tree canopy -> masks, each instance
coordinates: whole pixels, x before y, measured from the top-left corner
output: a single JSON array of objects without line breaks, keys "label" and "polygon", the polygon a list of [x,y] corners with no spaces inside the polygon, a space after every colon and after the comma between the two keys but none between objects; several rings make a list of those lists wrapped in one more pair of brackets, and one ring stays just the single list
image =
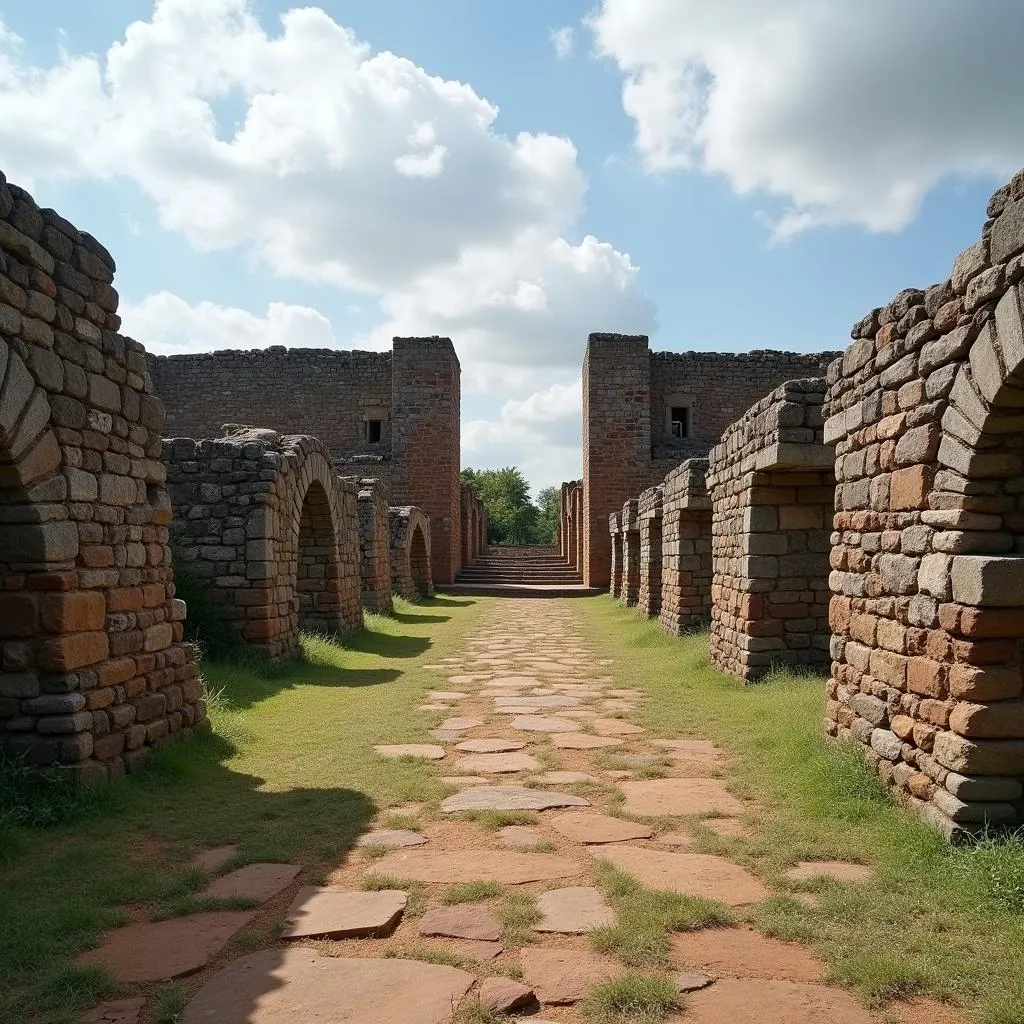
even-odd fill
[{"label": "tree canopy", "polygon": [[470,468],[463,469],[461,475],[463,483],[473,484],[487,512],[488,520],[488,542],[494,544],[552,544],[557,537],[561,502],[560,491],[554,487],[545,488],[539,493],[537,502],[531,501],[529,484],[518,466],[511,466],[500,469],[477,470]]}]

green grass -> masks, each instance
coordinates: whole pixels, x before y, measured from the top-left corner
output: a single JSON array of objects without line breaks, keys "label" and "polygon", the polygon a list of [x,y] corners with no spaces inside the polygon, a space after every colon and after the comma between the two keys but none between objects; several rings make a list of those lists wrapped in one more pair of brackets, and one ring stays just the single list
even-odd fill
[{"label": "green grass", "polygon": [[441,899],[444,904],[459,904],[487,900],[501,895],[504,891],[504,887],[496,882],[480,880],[451,884],[442,894]]},{"label": "green grass", "polygon": [[[872,1004],[915,991],[974,1008],[977,1024],[1007,1024],[1024,1021],[1024,973],[1020,969],[1020,950],[1024,948],[1024,842],[1017,836],[957,848],[893,803],[856,748],[826,742],[823,730],[825,688],[823,679],[779,671],[758,685],[746,686],[709,666],[706,633],[677,639],[663,634],[655,623],[641,621],[612,599],[598,598],[573,604],[594,648],[616,658],[610,669],[619,684],[643,689],[648,700],[633,717],[654,736],[693,736],[713,739],[730,753],[729,788],[758,802],[764,813],[753,815],[754,838],[729,844],[730,854],[781,891],[803,889],[819,893],[817,908],[786,898],[768,900],[749,916],[766,933],[808,942],[826,962],[834,980],[854,987]],[[782,873],[800,859],[844,858],[872,866],[872,880],[851,887],[824,880],[802,886],[786,883]]]},{"label": "green grass", "polygon": [[393,958],[417,960],[437,965],[448,966],[459,968],[465,967],[469,961],[465,958],[436,947],[414,944],[387,948],[383,954],[384,958]]},{"label": "green grass", "polygon": [[670,933],[727,925],[734,921],[732,914],[720,904],[679,893],[648,890],[631,876],[616,869],[605,860],[598,864],[598,879],[616,913],[616,923],[592,931],[587,935],[590,946],[597,951],[615,956],[628,966],[638,968],[660,968],[668,965]]},{"label": "green grass", "polygon": [[527,811],[478,810],[463,812],[461,816],[465,820],[472,821],[484,828],[491,831],[496,831],[506,826],[521,825],[534,825],[538,820],[536,812]]},{"label": "green grass", "polygon": [[507,948],[520,948],[531,943],[533,939],[532,925],[538,922],[541,916],[534,897],[530,893],[511,891],[505,895],[498,907],[498,916],[502,926],[502,943]]},{"label": "green grass", "polygon": [[238,864],[262,859],[300,864],[305,878],[325,876],[352,856],[354,840],[388,807],[435,800],[444,792],[426,765],[378,759],[371,750],[376,742],[423,741],[423,717],[415,710],[437,678],[421,666],[455,651],[492,602],[443,597],[419,604],[396,602],[396,617],[367,616],[367,630],[340,643],[323,637],[304,637],[304,659],[279,669],[238,654],[202,665],[210,700],[213,731],[194,733],[153,753],[139,772],[105,786],[73,791],[56,778],[39,780],[14,764],[0,770],[0,1020],[42,1024],[73,1024],[80,1010],[117,991],[103,972],[73,967],[72,957],[132,913],[162,916],[194,908],[199,878],[188,863],[198,850],[228,843],[238,846]]},{"label": "green grass", "polygon": [[426,908],[426,893],[424,885],[419,881],[392,876],[371,874],[364,877],[361,881],[361,889],[371,891],[394,890],[405,891],[408,896],[407,904],[404,913],[404,917],[413,917],[422,915]]},{"label": "green grass", "polygon": [[681,998],[676,988],[667,978],[637,973],[630,973],[601,984],[590,993],[581,1005],[583,1020],[589,1024],[658,1024],[681,1007]]},{"label": "green grass", "polygon": [[155,1024],[177,1024],[184,1012],[186,1000],[186,992],[184,986],[179,983],[172,983],[164,986],[158,994],[153,1016]]}]

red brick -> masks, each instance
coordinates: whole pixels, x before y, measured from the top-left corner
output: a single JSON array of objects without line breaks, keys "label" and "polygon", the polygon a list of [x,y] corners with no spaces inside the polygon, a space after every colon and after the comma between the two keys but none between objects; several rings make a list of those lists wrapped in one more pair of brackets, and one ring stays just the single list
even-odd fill
[{"label": "red brick", "polygon": [[44,628],[50,633],[59,634],[87,632],[102,630],[105,624],[106,602],[101,591],[74,591],[65,593],[49,594],[41,599],[41,617]]},{"label": "red brick", "polygon": [[890,478],[890,508],[895,511],[904,510],[914,510],[926,507],[926,498],[931,487],[932,477],[930,468],[925,466],[915,466],[894,471]]},{"label": "red brick", "polygon": [[40,666],[45,670],[55,672],[66,672],[101,662],[107,657],[109,646],[107,635],[101,632],[89,632],[65,636],[46,641],[40,645],[38,657]]}]

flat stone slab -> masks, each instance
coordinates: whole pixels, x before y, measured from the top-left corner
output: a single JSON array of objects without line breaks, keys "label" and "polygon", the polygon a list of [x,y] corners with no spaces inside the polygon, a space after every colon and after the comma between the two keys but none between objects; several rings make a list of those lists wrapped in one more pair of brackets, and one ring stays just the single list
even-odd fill
[{"label": "flat stone slab", "polygon": [[546,784],[565,785],[578,784],[582,783],[599,784],[601,780],[596,776],[585,772],[556,770],[547,772],[538,776],[539,780]]},{"label": "flat stone slab", "polygon": [[443,783],[455,786],[469,786],[486,785],[491,781],[488,777],[482,776],[470,776],[440,776],[439,781]]},{"label": "flat stone slab", "polygon": [[553,817],[548,824],[560,834],[576,842],[587,844],[598,844],[615,843],[649,838],[655,833],[651,827],[631,821],[595,812],[570,812]]},{"label": "flat stone slab", "polygon": [[512,752],[524,749],[528,744],[524,741],[517,741],[500,738],[482,738],[462,741],[455,746],[455,750],[462,752],[483,754],[490,753]]},{"label": "flat stone slab", "polygon": [[682,848],[688,848],[693,846],[694,840],[690,834],[679,831],[668,833],[656,836],[655,840],[659,843],[673,847]]},{"label": "flat stone slab", "polygon": [[495,706],[502,706],[515,705],[525,707],[533,707],[542,709],[563,708],[575,708],[580,706],[582,702],[578,697],[556,695],[522,696],[503,698],[495,698]]},{"label": "flat stone slab", "polygon": [[489,685],[493,687],[533,687],[541,685],[541,680],[533,676],[523,675],[507,675],[496,677],[491,679]]},{"label": "flat stone slab", "polygon": [[436,703],[429,703],[418,706],[417,710],[425,712],[444,710],[448,709],[447,705]]},{"label": "flat stone slab", "polygon": [[482,980],[479,991],[479,1001],[483,1007],[501,1014],[536,1004],[536,998],[532,989],[510,978],[504,977],[493,977]]},{"label": "flat stone slab", "polygon": [[206,872],[214,872],[234,858],[237,852],[237,847],[233,845],[225,845],[199,852],[192,860],[191,867]]},{"label": "flat stone slab", "polygon": [[382,829],[365,833],[356,840],[356,847],[376,847],[399,848],[423,845],[427,842],[427,838],[418,833],[410,830],[394,830]]},{"label": "flat stone slab", "polygon": [[440,936],[491,942],[498,942],[501,932],[501,924],[492,911],[486,907],[474,904],[465,904],[428,910],[420,920],[419,934],[425,936]]},{"label": "flat stone slab", "polygon": [[718,779],[667,778],[643,780],[623,783],[620,787],[625,797],[623,808],[627,813],[645,816],[673,816],[718,814],[727,815],[743,815],[747,809],[740,800],[728,792],[723,781]]},{"label": "flat stone slab", "polygon": [[513,773],[523,771],[534,771],[540,768],[540,764],[533,755],[519,752],[509,753],[488,753],[472,754],[459,759],[454,766],[456,770],[492,774]]},{"label": "flat stone slab", "polygon": [[542,1003],[550,1005],[571,1004],[583,999],[595,987],[624,973],[627,969],[611,958],[581,950],[526,947],[520,952],[520,962],[525,981],[532,987]]},{"label": "flat stone slab", "polygon": [[582,750],[606,748],[621,746],[624,741],[620,739],[599,736],[576,732],[574,726],[572,726],[573,731],[552,737],[552,742],[555,747],[562,749],[577,749]]},{"label": "flat stone slab", "polygon": [[527,716],[538,715],[541,709],[530,707],[509,706],[505,707],[496,708],[494,713],[500,715],[505,715],[513,717],[520,716]]},{"label": "flat stone slab", "polygon": [[206,965],[227,943],[233,934],[250,922],[256,913],[252,911],[217,911],[190,915],[158,922],[146,922],[129,925],[107,933],[99,946],[81,954],[75,961],[82,965],[104,967],[117,981],[125,983],[163,981],[193,973]]},{"label": "flat stone slab", "polygon": [[574,722],[561,718],[538,715],[534,717],[522,716],[513,719],[509,726],[513,729],[524,731],[541,732],[553,734],[574,732],[578,729]]},{"label": "flat stone slab", "polygon": [[471,695],[467,692],[455,691],[432,691],[427,694],[427,698],[431,701],[439,701],[444,702],[459,701],[467,698]]},{"label": "flat stone slab", "polygon": [[437,760],[443,759],[446,753],[443,747],[435,745],[423,744],[399,744],[397,745],[378,745],[374,747],[375,752],[382,756],[390,758],[410,757]]},{"label": "flat stone slab", "polygon": [[693,993],[688,997],[685,1018],[687,1024],[721,1024],[725,1020],[735,1024],[814,1024],[871,1024],[873,1017],[854,997],[845,991],[824,986],[781,981],[734,979],[717,980],[714,985]]},{"label": "flat stone slab", "polygon": [[678,967],[697,968],[718,977],[747,978],[813,983],[823,981],[824,967],[806,946],[769,937],[748,926],[710,929],[674,934],[670,939],[672,960]]},{"label": "flat stone slab", "polygon": [[458,730],[448,730],[439,728],[430,730],[429,735],[434,739],[440,742],[454,742],[459,740],[462,735],[462,731]]},{"label": "flat stone slab", "polygon": [[660,749],[678,754],[684,754],[692,756],[708,756],[723,757],[723,752],[712,742],[707,740],[691,739],[656,739],[651,741],[652,745]]},{"label": "flat stone slab", "polygon": [[90,1024],[138,1024],[142,1011],[146,1001],[144,997],[129,998],[109,1001],[100,1004],[83,1014],[82,1019]]},{"label": "flat stone slab", "polygon": [[474,880],[487,881],[513,885],[575,876],[581,873],[583,866],[570,858],[552,854],[505,851],[499,854],[492,850],[437,851],[410,850],[390,854],[374,863],[365,875],[381,875],[432,883],[450,883]]},{"label": "flat stone slab", "polygon": [[208,898],[226,899],[240,897],[263,902],[278,894],[290,885],[301,870],[298,866],[287,864],[261,863],[253,863],[240,868],[212,881],[201,893]]},{"label": "flat stone slab", "polygon": [[572,806],[590,806],[590,801],[575,795],[516,786],[489,786],[472,789],[446,798],[439,807],[443,813],[478,810],[541,810]]},{"label": "flat stone slab", "polygon": [[460,969],[413,960],[325,957],[308,948],[267,949],[241,958],[211,978],[188,1003],[180,1024],[296,1024],[315,1021],[322,1024],[451,1024],[454,1010],[476,979]]},{"label": "flat stone slab", "polygon": [[535,931],[544,933],[579,934],[614,923],[615,913],[605,901],[600,890],[590,887],[571,887],[546,891],[537,897],[537,906],[542,916],[539,922],[533,926]]},{"label": "flat stone slab", "polygon": [[502,953],[503,948],[500,942],[491,942],[468,940],[450,940],[445,944],[450,951],[456,954],[478,962],[486,962],[496,958]]},{"label": "flat stone slab", "polygon": [[713,977],[697,972],[679,972],[672,976],[672,980],[679,992],[684,994],[699,990],[707,987],[713,983],[715,979]]},{"label": "flat stone slab", "polygon": [[622,712],[630,712],[636,710],[636,705],[630,701],[615,699],[601,701],[603,706],[607,711]]},{"label": "flat stone slab", "polygon": [[654,849],[617,845],[610,845],[588,850],[595,858],[608,860],[621,871],[631,875],[650,889],[678,892],[718,901],[730,906],[743,906],[759,902],[771,894],[769,890],[756,878],[743,868],[724,858],[705,854],[666,852]]},{"label": "flat stone slab", "polygon": [[821,878],[828,878],[844,882],[857,882],[864,881],[872,877],[873,871],[870,867],[853,862],[835,861],[804,861],[784,873],[787,879],[795,881],[803,881]]},{"label": "flat stone slab", "polygon": [[544,836],[536,829],[529,826],[513,826],[504,826],[496,832],[496,837],[501,845],[512,848],[526,848],[534,846],[544,841]]},{"label": "flat stone slab", "polygon": [[287,913],[281,934],[283,938],[353,938],[385,936],[392,932],[400,920],[408,901],[408,894],[402,890],[352,891],[328,887],[303,887],[298,893]]},{"label": "flat stone slab", "polygon": [[632,723],[618,719],[607,719],[600,718],[593,720],[592,725],[597,734],[603,736],[626,736],[643,734],[646,730]]},{"label": "flat stone slab", "polygon": [[484,720],[479,718],[466,716],[455,716],[447,719],[439,724],[438,729],[455,732],[464,731],[484,725]]}]

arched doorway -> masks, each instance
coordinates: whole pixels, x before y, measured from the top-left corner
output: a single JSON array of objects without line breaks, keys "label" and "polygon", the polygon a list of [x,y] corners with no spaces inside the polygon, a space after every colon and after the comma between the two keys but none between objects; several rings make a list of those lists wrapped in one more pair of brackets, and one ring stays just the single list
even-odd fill
[{"label": "arched doorway", "polygon": [[333,634],[342,630],[338,586],[340,575],[339,545],[329,501],[326,492],[319,481],[315,480],[310,483],[303,500],[299,516],[296,585],[300,628]]}]

